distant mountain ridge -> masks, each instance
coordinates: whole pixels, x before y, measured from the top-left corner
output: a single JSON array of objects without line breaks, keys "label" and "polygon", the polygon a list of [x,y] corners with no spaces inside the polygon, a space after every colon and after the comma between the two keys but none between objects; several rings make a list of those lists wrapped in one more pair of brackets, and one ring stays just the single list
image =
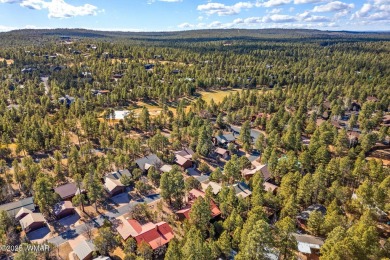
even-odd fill
[{"label": "distant mountain ridge", "polygon": [[367,32],[345,31],[324,31],[312,29],[210,29],[181,31],[159,32],[133,32],[111,31],[103,31],[83,29],[59,29],[23,29],[0,33],[0,45],[9,46],[23,44],[41,44],[48,41],[55,40],[62,36],[68,36],[74,38],[97,39],[108,41],[128,40],[146,42],[191,42],[214,41],[257,41],[261,40],[278,41],[291,41],[320,42],[325,46],[332,43],[341,42],[372,41],[390,41],[390,32]]}]

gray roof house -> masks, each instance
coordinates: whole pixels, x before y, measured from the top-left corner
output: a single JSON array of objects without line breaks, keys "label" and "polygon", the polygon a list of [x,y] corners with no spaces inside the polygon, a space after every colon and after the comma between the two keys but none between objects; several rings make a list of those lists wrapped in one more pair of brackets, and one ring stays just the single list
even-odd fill
[{"label": "gray roof house", "polygon": [[242,196],[240,197],[245,198],[251,195],[253,193],[250,190],[248,185],[243,182],[240,182],[235,184],[234,183],[233,187],[235,191],[237,197]]},{"label": "gray roof house", "polygon": [[220,135],[215,137],[217,142],[221,144],[227,144],[235,141],[236,139],[233,134],[222,134],[224,135]]},{"label": "gray roof house", "polygon": [[136,163],[141,170],[146,171],[152,166],[156,167],[158,170],[163,164],[163,163],[155,154],[151,154],[149,155],[144,157],[136,160]]},{"label": "gray roof house", "polygon": [[85,240],[81,242],[74,248],[74,253],[77,255],[78,259],[83,260],[88,259],[92,259],[92,255],[95,250],[96,250],[94,245],[91,241],[87,241]]},{"label": "gray roof house", "polygon": [[293,233],[293,234],[297,241],[298,251],[305,254],[312,254],[319,251],[321,247],[324,243],[324,240],[320,238],[305,234],[301,234]]},{"label": "gray roof house", "polygon": [[113,196],[125,191],[125,185],[121,182],[121,178],[122,176],[126,176],[130,178],[132,177],[132,174],[126,169],[122,170],[118,170],[118,171],[107,174],[104,179],[104,186],[105,188],[111,196]]},{"label": "gray roof house", "polygon": [[319,204],[314,204],[308,207],[297,216],[297,219],[304,222],[308,220],[310,216],[314,211],[318,211],[322,213],[322,215],[325,215],[327,211],[325,207],[323,205]]},{"label": "gray roof house", "polygon": [[13,217],[19,212],[22,207],[31,211],[34,211],[36,206],[34,203],[33,197],[29,197],[18,201],[0,205],[0,211],[5,210],[3,211],[7,211],[8,214]]}]

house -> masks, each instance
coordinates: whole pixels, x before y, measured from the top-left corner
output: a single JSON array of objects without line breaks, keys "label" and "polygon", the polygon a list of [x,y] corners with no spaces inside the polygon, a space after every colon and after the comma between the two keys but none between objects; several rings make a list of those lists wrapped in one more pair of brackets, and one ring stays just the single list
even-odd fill
[{"label": "house", "polygon": [[136,163],[139,168],[143,171],[147,171],[149,168],[153,166],[157,169],[159,169],[163,164],[163,163],[155,154],[151,154],[149,155],[144,157],[136,160]]},{"label": "house", "polygon": [[[259,137],[260,133],[260,132],[254,129],[250,129],[250,136],[252,140],[250,141],[255,142],[258,137]],[[241,130],[241,128],[233,125],[230,125],[230,131],[232,132],[233,136],[239,135]]]},{"label": "house", "polygon": [[117,73],[113,75],[113,78],[116,79],[121,79],[123,76],[123,74],[122,74]]},{"label": "house", "polygon": [[127,117],[130,113],[130,111],[128,110],[115,110],[117,111],[113,111],[113,113],[109,113],[107,116],[108,119],[117,120],[124,120],[126,116]]},{"label": "house", "polygon": [[298,223],[302,226],[306,225],[307,222],[310,216],[313,212],[318,211],[322,213],[322,215],[325,215],[326,213],[326,209],[323,205],[319,204],[313,204],[300,213],[297,217]]},{"label": "house", "polygon": [[245,198],[251,195],[252,193],[249,188],[249,186],[243,182],[240,182],[230,186],[234,188],[235,193],[237,197],[242,196],[240,197]]},{"label": "house", "polygon": [[215,182],[211,181],[207,182],[209,183],[201,183],[202,187],[203,190],[206,191],[208,187],[211,187],[213,194],[216,195],[219,193],[222,188],[223,187],[219,184]]},{"label": "house", "polygon": [[387,114],[386,116],[385,114],[382,120],[382,124],[385,126],[390,126],[390,114]]},{"label": "house", "polygon": [[23,73],[31,73],[36,69],[29,67],[28,68],[24,68],[20,71]]},{"label": "house", "polygon": [[99,256],[93,259],[94,260],[111,260],[111,258],[107,256]]},{"label": "house", "polygon": [[109,194],[110,196],[114,196],[119,194],[125,191],[126,187],[121,181],[122,176],[125,176],[131,179],[132,175],[129,171],[130,170],[124,169],[126,170],[120,170],[106,175],[104,179],[104,186],[106,190]]},{"label": "house", "polygon": [[265,191],[270,192],[274,194],[276,193],[276,191],[279,187],[276,185],[269,182],[265,182],[263,183],[264,189]]},{"label": "house", "polygon": [[226,160],[229,158],[230,154],[231,153],[227,150],[223,148],[217,147],[215,151],[214,151],[216,155]]},{"label": "house", "polygon": [[22,207],[15,216],[15,218],[18,222],[19,221],[27,215],[31,213],[33,213],[33,211],[27,208]]},{"label": "house", "polygon": [[224,135],[219,135],[214,138],[214,143],[215,145],[219,145],[225,147],[230,143],[234,143],[236,139],[234,135],[232,134],[222,134]]},{"label": "house", "polygon": [[318,257],[320,250],[321,246],[324,244],[324,240],[320,238],[305,234],[301,234],[293,233],[293,235],[295,238],[297,242],[298,251],[306,256],[306,259],[318,259]]},{"label": "house", "polygon": [[352,102],[349,109],[351,110],[349,111],[360,111],[361,109],[361,105],[355,102]]},{"label": "house", "polygon": [[76,213],[75,209],[71,201],[62,201],[54,205],[54,209],[53,210],[54,214],[56,217],[58,219],[72,215]]},{"label": "house", "polygon": [[173,74],[177,74],[182,73],[182,71],[178,69],[174,69],[171,73]]},{"label": "house", "polygon": [[192,157],[194,153],[192,149],[188,148],[182,149],[184,150],[174,152],[175,156],[175,161],[182,169],[186,169],[192,167],[193,165]]},{"label": "house", "polygon": [[83,240],[75,247],[73,251],[76,255],[79,260],[89,260],[93,259],[93,252],[96,250],[94,245],[92,242],[92,241]]},{"label": "house", "polygon": [[63,96],[65,97],[60,97],[58,100],[60,104],[65,104],[66,106],[70,106],[71,104],[75,102],[75,98],[67,95]]},{"label": "house", "polygon": [[51,66],[51,71],[54,72],[59,72],[63,69],[65,68],[61,66],[53,66],[52,68]]},{"label": "house", "polygon": [[358,144],[360,136],[360,132],[355,131],[352,131],[348,132],[348,137],[350,144],[351,145],[353,146]]},{"label": "house", "polygon": [[144,68],[147,70],[154,69],[152,68],[156,65],[152,64],[148,64],[144,65]]},{"label": "house", "polygon": [[81,192],[79,188],[78,188],[76,183],[67,183],[69,184],[62,185],[55,188],[54,187],[54,191],[61,197],[61,200],[71,200],[74,196],[85,192],[86,191],[82,189]]},{"label": "house", "polygon": [[[205,192],[195,189],[193,189],[189,192],[187,200],[187,205],[182,209],[176,212],[180,219],[190,219],[190,214],[191,208],[196,199],[200,197],[205,197]],[[210,200],[211,217],[214,218],[218,217],[221,213],[220,209],[218,207],[213,200]]]},{"label": "house", "polygon": [[254,169],[245,169],[241,171],[242,176],[246,179],[249,180],[252,176],[258,172],[260,172],[262,175],[264,181],[266,181],[270,179],[271,178],[271,174],[268,168],[267,164],[263,165],[256,166]]},{"label": "house", "polygon": [[44,217],[41,213],[31,213],[26,215],[19,221],[22,228],[26,233],[36,230],[45,226],[46,226],[46,221]]},{"label": "house", "polygon": [[133,219],[126,219],[122,217],[119,217],[122,223],[116,228],[118,232],[125,241],[130,237],[133,237],[136,241],[138,245],[144,241],[150,245],[153,250],[154,250],[168,243],[174,236],[172,229],[167,222],[160,222],[155,224],[151,222],[141,225],[137,220]]},{"label": "house", "polygon": [[22,208],[29,209],[27,210],[34,211],[36,207],[36,205],[34,204],[34,200],[33,197],[27,197],[29,198],[22,199],[18,201],[0,205],[0,211],[5,211],[7,212],[9,216],[14,217],[17,215]]},{"label": "house", "polygon": [[160,171],[166,173],[166,172],[170,172],[172,169],[172,165],[164,164],[160,169]]}]

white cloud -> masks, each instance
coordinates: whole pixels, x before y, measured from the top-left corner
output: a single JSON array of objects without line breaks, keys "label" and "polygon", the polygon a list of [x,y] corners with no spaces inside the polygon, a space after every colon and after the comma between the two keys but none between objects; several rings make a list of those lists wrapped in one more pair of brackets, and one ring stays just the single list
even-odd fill
[{"label": "white cloud", "polygon": [[193,28],[194,26],[195,25],[185,22],[187,23],[183,23],[179,25],[178,26],[178,27],[184,29],[189,28]]},{"label": "white cloud", "polygon": [[377,5],[390,4],[390,0],[373,0],[372,2]]},{"label": "white cloud", "polygon": [[310,15],[312,14],[308,11],[306,11],[302,13],[297,15],[297,17],[300,21],[309,22],[329,22],[331,19],[328,17],[324,16],[320,16]]},{"label": "white cloud", "polygon": [[325,1],[323,0],[294,0],[294,4],[302,4],[317,3]]},{"label": "white cloud", "polygon": [[354,16],[357,18],[366,17],[368,13],[372,11],[373,10],[373,6],[370,4],[365,3],[359,11],[355,12]]},{"label": "white cloud", "polygon": [[183,2],[183,0],[147,0],[147,4],[152,4],[156,2],[157,1],[161,2],[165,2],[174,3]]},{"label": "white cloud", "polygon": [[275,8],[269,11],[268,9],[266,12],[272,14],[276,14],[281,12],[282,10],[282,8]]},{"label": "white cloud", "polygon": [[98,10],[99,9],[95,6],[89,4],[85,4],[81,6],[75,6],[68,4],[62,0],[53,0],[50,2],[48,2],[44,4],[45,8],[47,8],[49,12],[48,16],[50,17],[48,18],[67,18],[77,16],[79,16],[96,15]]},{"label": "white cloud", "polygon": [[217,3],[209,2],[210,3],[199,5],[197,8],[197,10],[205,13],[209,15],[218,14],[216,15],[221,16],[232,15],[240,13],[242,9],[248,9],[252,8],[256,5],[250,2],[239,2],[233,5],[229,6],[221,3]]},{"label": "white cloud", "polygon": [[329,12],[348,11],[354,8],[354,4],[349,4],[342,2],[338,1],[334,1],[323,5],[316,6],[313,8],[313,12]]},{"label": "white cloud", "polygon": [[258,6],[271,7],[285,5],[290,3],[292,1],[290,0],[269,0],[269,1],[261,3],[259,1],[256,5]]},{"label": "white cloud", "polygon": [[21,2],[21,0],[0,0],[0,3],[17,3]]},{"label": "white cloud", "polygon": [[276,14],[272,15],[263,17],[262,21],[265,22],[269,23],[270,22],[278,23],[293,22],[297,21],[297,18],[294,16],[278,14]]},{"label": "white cloud", "polygon": [[20,3],[20,6],[25,7],[31,9],[37,10],[41,10],[43,8],[44,2],[40,0],[25,0]]},{"label": "white cloud", "polygon": [[40,10],[47,9],[49,18],[68,18],[78,16],[82,16],[95,15],[99,12],[105,11],[104,10],[100,10],[95,6],[90,4],[86,4],[78,6],[75,6],[67,3],[63,0],[53,0],[49,1],[41,0],[0,0],[0,3],[19,3],[21,7],[23,7],[35,10]]},{"label": "white cloud", "polygon": [[4,32],[14,30],[18,28],[9,26],[0,25],[0,32]]},{"label": "white cloud", "polygon": [[390,0],[373,0],[369,2],[371,3],[366,3],[357,11],[352,15],[351,19],[363,24],[369,24],[377,22],[390,22]]}]

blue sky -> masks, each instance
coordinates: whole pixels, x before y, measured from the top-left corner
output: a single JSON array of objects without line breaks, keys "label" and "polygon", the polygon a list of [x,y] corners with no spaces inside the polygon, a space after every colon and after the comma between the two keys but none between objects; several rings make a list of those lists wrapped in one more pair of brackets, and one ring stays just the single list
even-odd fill
[{"label": "blue sky", "polygon": [[254,29],[267,28],[309,28],[329,30],[390,30],[390,0],[252,0],[219,0],[214,1],[206,0],[0,0],[0,31],[28,28],[84,28],[102,30],[135,31],[169,31],[214,28],[250,28]]}]

